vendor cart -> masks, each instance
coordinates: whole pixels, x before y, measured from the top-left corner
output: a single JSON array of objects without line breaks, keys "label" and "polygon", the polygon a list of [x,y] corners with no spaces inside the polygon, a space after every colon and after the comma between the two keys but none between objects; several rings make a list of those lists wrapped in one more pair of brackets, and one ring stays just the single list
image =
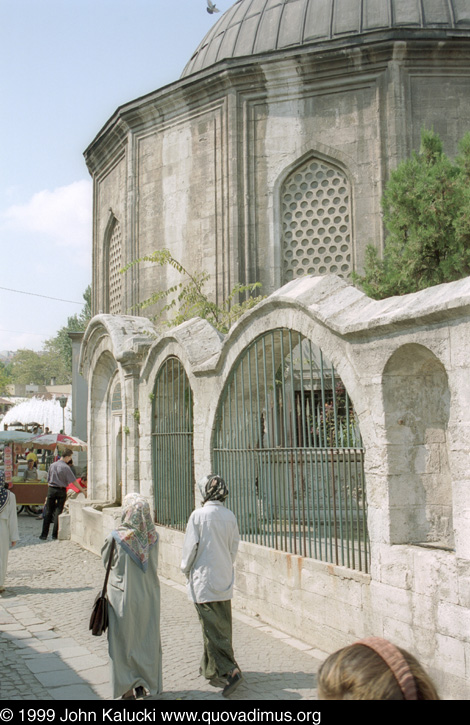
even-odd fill
[{"label": "vendor cart", "polygon": [[16,497],[17,508],[18,514],[24,509],[29,515],[36,515],[41,511],[44,506],[47,495],[48,487],[47,481],[39,481],[26,481],[22,482],[14,481],[9,487]]}]

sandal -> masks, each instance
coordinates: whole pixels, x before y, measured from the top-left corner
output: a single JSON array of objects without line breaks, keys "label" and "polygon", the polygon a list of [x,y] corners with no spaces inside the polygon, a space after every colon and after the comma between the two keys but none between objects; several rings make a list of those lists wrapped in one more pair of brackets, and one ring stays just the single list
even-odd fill
[{"label": "sandal", "polygon": [[227,683],[222,692],[223,697],[227,697],[232,694],[239,685],[243,678],[241,673],[239,669],[234,669],[230,674],[227,680]]}]

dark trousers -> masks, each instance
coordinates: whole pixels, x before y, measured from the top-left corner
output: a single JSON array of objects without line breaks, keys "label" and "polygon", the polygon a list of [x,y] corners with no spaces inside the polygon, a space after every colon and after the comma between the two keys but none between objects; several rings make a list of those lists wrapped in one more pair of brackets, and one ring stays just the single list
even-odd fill
[{"label": "dark trousers", "polygon": [[232,628],[231,601],[221,601],[223,602],[195,603],[202,628],[204,647],[199,673],[208,679],[221,678],[227,675],[238,666],[235,660],[232,645]]},{"label": "dark trousers", "polygon": [[42,533],[41,536],[47,538],[49,531],[50,524],[53,523],[53,530],[52,534],[53,538],[57,538],[59,525],[58,518],[63,510],[67,495],[66,488],[61,488],[50,486],[48,486],[48,492],[45,504],[45,509]]}]

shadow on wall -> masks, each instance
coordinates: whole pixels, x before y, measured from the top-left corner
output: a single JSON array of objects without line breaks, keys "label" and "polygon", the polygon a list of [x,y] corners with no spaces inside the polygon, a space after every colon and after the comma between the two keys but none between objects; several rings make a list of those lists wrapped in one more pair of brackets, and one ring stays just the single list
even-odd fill
[{"label": "shadow on wall", "polygon": [[419,344],[407,344],[397,350],[390,358],[385,368],[383,378],[383,393],[387,439],[387,452],[389,479],[390,511],[390,540],[391,544],[416,543],[426,543],[445,548],[453,548],[452,497],[451,475],[448,458],[447,431],[450,409],[450,396],[447,375],[443,365],[431,351]]}]

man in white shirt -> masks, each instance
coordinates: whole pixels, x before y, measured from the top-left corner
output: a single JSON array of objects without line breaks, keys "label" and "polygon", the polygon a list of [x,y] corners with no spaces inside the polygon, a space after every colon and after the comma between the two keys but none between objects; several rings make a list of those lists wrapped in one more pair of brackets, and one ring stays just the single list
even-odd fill
[{"label": "man in white shirt", "polygon": [[187,578],[188,597],[195,604],[202,627],[204,646],[204,652],[201,662],[200,673],[215,684],[222,679],[226,682],[222,694],[229,696],[241,682],[242,676],[234,657],[232,642],[231,600],[233,595],[234,571],[233,567],[239,543],[239,533],[236,518],[223,504],[228,495],[228,488],[220,476],[213,475],[206,478],[200,485],[203,496],[202,508],[197,509],[191,514],[187,527],[183,547],[181,569]]}]

